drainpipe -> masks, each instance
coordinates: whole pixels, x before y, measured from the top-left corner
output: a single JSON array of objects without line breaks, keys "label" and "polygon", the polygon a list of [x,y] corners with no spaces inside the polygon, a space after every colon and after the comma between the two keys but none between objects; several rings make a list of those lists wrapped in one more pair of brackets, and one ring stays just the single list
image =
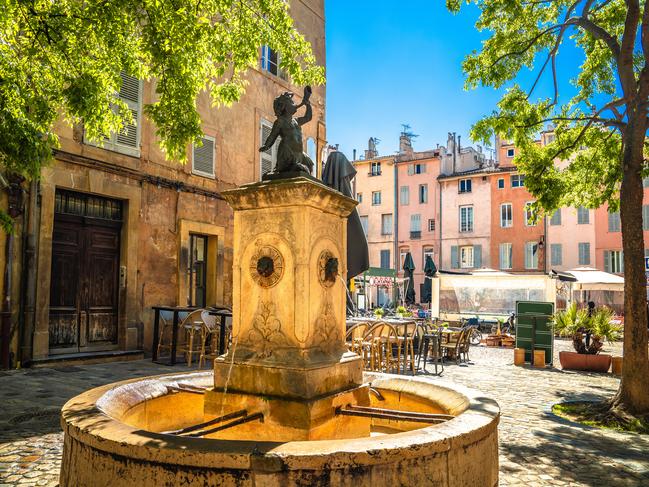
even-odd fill
[{"label": "drainpipe", "polygon": [[21,366],[31,362],[33,352],[33,340],[35,321],[36,285],[37,266],[36,257],[37,244],[39,236],[40,226],[38,221],[40,215],[39,210],[40,204],[39,199],[40,184],[36,181],[31,181],[29,195],[29,212],[25,227],[22,262],[23,275],[21,293],[21,332],[19,354],[18,360]]},{"label": "drainpipe", "polygon": [[439,198],[438,226],[439,238],[439,251],[438,270],[441,271],[442,267],[442,256],[443,258],[442,251],[442,217],[443,213],[442,208],[442,187],[441,183],[438,178],[437,182],[438,186]]},{"label": "drainpipe", "polygon": [[398,198],[399,194],[398,183],[398,172],[397,157],[394,160],[394,212],[393,210],[394,218],[394,257],[393,257],[395,272],[395,276],[393,280],[393,297],[392,301],[396,306],[396,277],[398,270],[398,264],[399,260],[398,251],[398,236],[399,226],[398,222],[399,214],[399,202]]}]

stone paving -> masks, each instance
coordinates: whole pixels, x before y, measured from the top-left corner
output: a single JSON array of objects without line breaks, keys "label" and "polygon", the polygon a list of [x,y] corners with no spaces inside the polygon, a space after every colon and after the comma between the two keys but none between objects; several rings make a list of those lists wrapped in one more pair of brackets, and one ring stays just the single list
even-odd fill
[{"label": "stone paving", "polygon": [[[585,428],[562,420],[549,413],[550,405],[563,400],[604,397],[614,393],[619,380],[609,374],[596,374],[565,372],[558,369],[539,370],[513,366],[513,351],[480,347],[471,348],[471,361],[467,364],[446,366],[442,378],[484,391],[498,401],[503,411],[499,428],[501,486],[649,486],[649,437]],[[0,487],[7,485],[34,486],[57,486],[63,435],[60,430],[58,414],[61,407],[68,399],[89,388],[123,379],[185,370],[181,364],[173,368],[144,361],[0,372],[0,389],[2,393],[2,413],[0,417]],[[556,349],[570,349],[570,342],[559,340]],[[608,350],[619,355],[619,345]]]}]

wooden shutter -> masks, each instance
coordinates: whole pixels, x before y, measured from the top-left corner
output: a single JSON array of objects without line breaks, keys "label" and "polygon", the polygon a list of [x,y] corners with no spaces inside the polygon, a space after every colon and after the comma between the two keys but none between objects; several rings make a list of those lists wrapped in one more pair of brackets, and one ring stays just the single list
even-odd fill
[{"label": "wooden shutter", "polygon": [[481,268],[482,266],[482,246],[480,245],[474,245],[473,247],[474,259],[474,268]]},{"label": "wooden shutter", "polygon": [[610,260],[611,256],[610,251],[606,250],[604,252],[604,270],[605,272],[609,272],[611,271]]},{"label": "wooden shutter", "polygon": [[451,268],[455,269],[459,268],[459,261],[458,246],[451,246]]},{"label": "wooden shutter", "polygon": [[141,82],[136,78],[121,72],[122,84],[119,94],[119,98],[126,103],[131,111],[133,121],[125,126],[123,130],[117,134],[115,141],[116,145],[127,147],[132,149],[139,150],[140,132],[140,117],[141,105],[140,101],[141,97]]},{"label": "wooden shutter", "polygon": [[408,175],[413,175],[414,173],[414,164],[409,164],[407,168],[407,171]]},{"label": "wooden shutter", "polygon": [[[278,141],[269,149],[260,153],[260,180],[265,174],[274,170],[277,156],[277,149]],[[270,134],[272,129],[272,123],[262,119],[260,126],[260,139],[262,146]]]},{"label": "wooden shutter", "polygon": [[200,146],[194,144],[193,148],[192,167],[192,173],[210,177],[215,177],[214,162],[215,145],[213,137],[201,137],[202,145]]}]

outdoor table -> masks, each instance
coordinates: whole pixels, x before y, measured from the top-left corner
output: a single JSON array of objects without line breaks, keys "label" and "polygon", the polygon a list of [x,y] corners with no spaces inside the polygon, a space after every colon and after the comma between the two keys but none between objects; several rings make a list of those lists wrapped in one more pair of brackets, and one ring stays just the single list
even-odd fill
[{"label": "outdoor table", "polygon": [[232,312],[228,309],[219,309],[209,310],[208,314],[220,317],[219,340],[219,355],[223,355],[225,352],[226,323],[227,318],[232,316]]},{"label": "outdoor table", "polygon": [[196,307],[179,306],[151,306],[155,313],[152,346],[152,361],[157,363],[158,355],[160,316],[160,311],[169,311],[173,313],[172,332],[172,339],[170,363],[165,365],[176,365],[176,355],[178,338],[179,314],[182,312],[191,312],[199,308]]}]

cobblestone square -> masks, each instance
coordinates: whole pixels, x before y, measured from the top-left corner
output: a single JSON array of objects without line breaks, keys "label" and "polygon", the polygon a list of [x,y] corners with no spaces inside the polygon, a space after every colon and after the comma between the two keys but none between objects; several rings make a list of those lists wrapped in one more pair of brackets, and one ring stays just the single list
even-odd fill
[{"label": "cobblestone square", "polygon": [[[550,413],[551,405],[563,400],[592,399],[612,394],[617,389],[618,379],[610,374],[596,374],[562,371],[558,368],[542,370],[513,366],[513,350],[480,347],[471,348],[470,362],[462,365],[449,364],[444,368],[443,378],[483,391],[498,400],[502,413],[499,430],[500,450],[500,485],[505,486],[649,486],[649,437],[581,427],[560,419]],[[20,370],[0,373],[0,387],[3,392],[4,405],[0,425],[0,485],[43,486],[57,486],[62,444],[58,413],[61,407],[68,399],[89,388],[122,379],[182,371],[182,364],[172,368],[143,360],[108,364]],[[558,351],[570,349],[571,343],[557,339],[554,364],[558,366]],[[607,346],[609,352],[619,354],[621,345]]]}]

